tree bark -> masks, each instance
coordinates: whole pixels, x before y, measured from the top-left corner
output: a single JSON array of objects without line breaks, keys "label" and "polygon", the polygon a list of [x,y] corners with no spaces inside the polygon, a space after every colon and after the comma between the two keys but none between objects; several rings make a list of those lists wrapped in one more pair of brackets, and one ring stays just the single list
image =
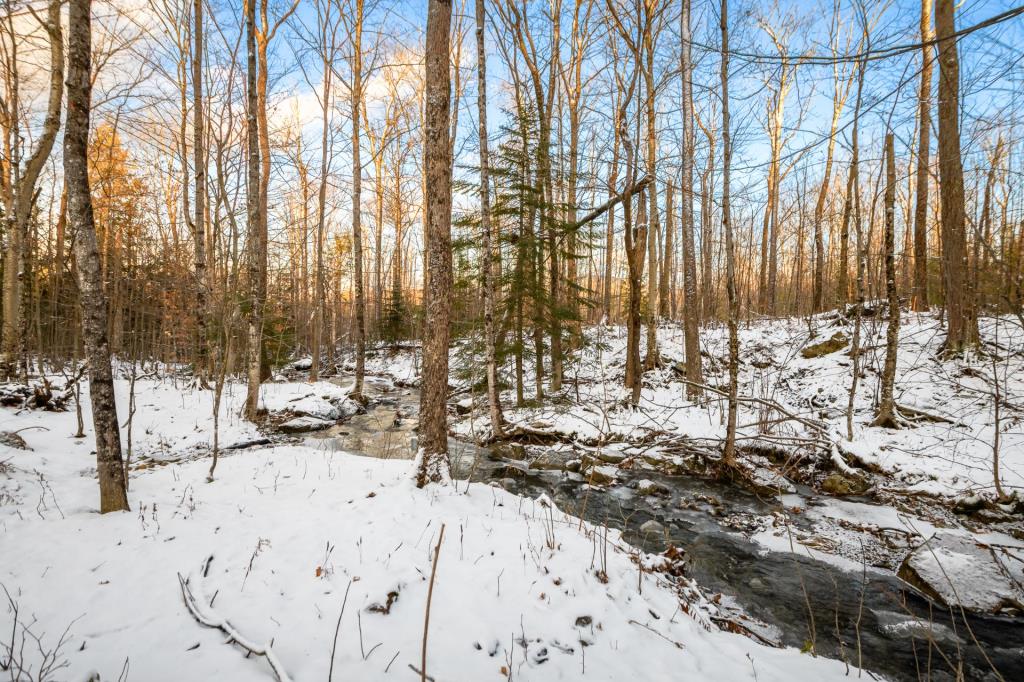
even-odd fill
[{"label": "tree bark", "polygon": [[[11,176],[6,204],[8,228],[4,268],[2,305],[3,313],[0,343],[2,347],[2,365],[8,378],[20,375],[27,382],[27,362],[23,324],[23,299],[28,267],[29,225],[39,177],[54,145],[59,128],[64,82],[64,46],[61,28],[61,1],[49,0],[45,29],[50,42],[50,75],[47,110],[36,146],[22,169],[16,149],[22,142],[18,139],[13,140],[14,152],[4,163]],[[13,101],[7,104],[11,109],[15,137],[21,137],[17,124],[19,104],[16,91]],[[12,80],[11,87],[18,88],[18,73],[5,74]],[[19,41],[19,36],[11,35],[11,41]]]},{"label": "tree bark", "polygon": [[360,131],[360,110],[363,94],[363,71],[362,38],[364,11],[364,0],[355,0],[355,15],[353,19],[353,51],[351,67],[350,101],[352,156],[352,225],[355,303],[355,371],[353,397],[358,400],[363,400],[363,385],[365,372],[366,308],[364,280],[361,219],[361,177],[362,173]]},{"label": "tree bark", "polygon": [[425,316],[419,434],[419,450],[415,474],[416,485],[421,488],[430,483],[443,482],[450,478],[447,438],[448,353],[452,281],[451,222],[451,202],[450,89],[451,81],[449,61],[451,9],[451,0],[429,0],[425,52],[425,97],[426,101],[424,162],[426,179],[425,214],[428,237],[428,286],[425,291]]},{"label": "tree bark", "polygon": [[247,162],[247,235],[249,293],[247,366],[248,370],[248,379],[245,415],[248,420],[256,421],[259,411],[259,396],[262,373],[263,316],[265,303],[266,241],[265,224],[262,219],[262,186],[260,160],[259,102],[257,84],[257,66],[255,28],[255,0],[246,0],[247,99],[246,124],[248,157]]},{"label": "tree bark", "polygon": [[206,178],[205,128],[203,106],[203,4],[204,0],[194,0],[193,9],[194,33],[194,47],[192,56],[193,96],[193,146],[195,197],[193,225],[195,290],[196,294],[195,311],[196,331],[194,372],[198,387],[209,388],[207,378],[209,371],[208,299],[206,253],[206,199],[207,193]]},{"label": "tree bark", "polygon": [[730,195],[730,170],[732,154],[728,86],[729,65],[728,0],[720,0],[721,58],[720,77],[722,102],[723,174],[722,219],[726,242],[727,288],[729,307],[728,323],[729,339],[729,376],[727,430],[723,453],[723,462],[726,467],[735,467],[736,429],[738,402],[739,343],[738,332],[739,302],[736,285],[735,260],[735,248],[731,218]]},{"label": "tree bark", "polygon": [[485,348],[488,403],[492,437],[499,438],[503,436],[503,419],[499,394],[494,323],[494,309],[495,287],[492,272],[493,259],[490,206],[489,159],[487,124],[485,25],[484,0],[475,0],[478,79],[478,107],[480,182],[482,249],[482,264]]},{"label": "tree bark", "polygon": [[956,41],[953,37],[955,28],[953,0],[938,0],[935,20],[940,71],[938,92],[940,187],[943,267],[948,328],[945,348],[946,352],[957,353],[977,346],[979,342],[976,304],[968,275],[968,251],[966,245],[965,199],[959,128],[959,67]]},{"label": "tree bark", "polygon": [[896,280],[897,276],[895,258],[895,215],[896,175],[894,155],[894,133],[888,132],[885,141],[885,156],[886,170],[884,242],[887,296],[889,317],[886,340],[886,353],[881,381],[881,394],[878,412],[873,424],[892,428],[898,426],[895,411],[894,390],[900,321],[900,308]]},{"label": "tree bark", "polygon": [[933,66],[933,47],[929,44],[934,35],[931,25],[933,0],[921,0],[920,30],[922,46],[921,50],[922,62],[918,109],[918,137],[914,227],[914,282],[911,300],[911,308],[915,311],[928,311],[927,223],[929,184],[929,168],[931,121],[931,97]]},{"label": "tree bark", "polygon": [[69,0],[69,28],[67,98],[68,106],[64,145],[64,171],[67,184],[69,221],[76,233],[75,246],[80,293],[83,339],[89,366],[89,389],[93,415],[100,495],[100,513],[129,510],[127,497],[113,382],[113,376],[107,332],[107,308],[98,253],[88,172],[88,143],[90,123],[91,89],[91,0]]},{"label": "tree bark", "polygon": [[682,0],[682,9],[680,22],[681,46],[682,110],[683,137],[682,160],[682,201],[681,224],[683,252],[683,274],[685,298],[684,311],[684,337],[687,383],[687,394],[691,399],[699,397],[702,393],[700,386],[703,382],[699,329],[700,307],[697,289],[696,258],[695,250],[692,188],[693,182],[693,151],[695,147],[693,121],[691,39],[691,0]]},{"label": "tree bark", "polygon": [[657,171],[657,138],[654,69],[655,31],[652,5],[645,3],[646,14],[642,39],[646,58],[643,68],[645,85],[646,139],[647,144],[646,157],[648,176],[652,178],[647,197],[649,204],[647,208],[648,273],[646,307],[646,349],[643,366],[644,370],[653,369],[659,362],[657,340],[658,310],[657,306],[658,292],[658,276],[659,266],[655,241],[660,233],[656,175]]}]

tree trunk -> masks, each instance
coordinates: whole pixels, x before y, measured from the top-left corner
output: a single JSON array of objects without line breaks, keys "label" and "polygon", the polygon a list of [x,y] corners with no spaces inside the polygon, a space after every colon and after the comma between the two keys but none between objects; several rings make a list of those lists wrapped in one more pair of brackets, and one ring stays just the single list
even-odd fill
[{"label": "tree trunk", "polygon": [[354,272],[355,306],[355,371],[353,397],[358,400],[363,400],[363,386],[365,370],[366,316],[361,220],[361,181],[362,169],[360,149],[360,107],[363,95],[362,70],[362,36],[364,12],[364,0],[356,0],[354,17],[352,69],[350,89],[350,101],[352,156],[352,229]]},{"label": "tree trunk", "polygon": [[493,261],[490,206],[489,159],[487,124],[485,27],[484,0],[475,0],[478,79],[478,96],[481,222],[482,242],[482,264],[485,347],[488,403],[492,434],[497,439],[503,435],[502,425],[503,421],[499,395],[494,323],[494,309],[495,287],[492,274]]},{"label": "tree trunk", "polygon": [[[640,397],[642,370],[639,349],[639,341],[641,329],[641,301],[644,254],[648,233],[647,225],[643,215],[646,197],[640,194],[638,198],[639,214],[634,226],[632,215],[632,198],[628,196],[623,203],[624,219],[624,243],[627,260],[628,279],[627,339],[625,377],[625,387],[631,390],[631,404],[637,405]],[[622,137],[626,155],[626,172],[627,184],[632,185],[635,174],[635,159],[632,145],[624,131]],[[620,116],[620,121],[624,121],[624,116]]]},{"label": "tree trunk", "polygon": [[66,128],[64,138],[64,173],[67,184],[69,221],[76,233],[75,246],[80,293],[83,339],[89,366],[89,387],[95,435],[100,496],[100,513],[129,510],[126,490],[107,330],[107,303],[103,293],[103,284],[97,245],[88,170],[88,149],[91,97],[91,0],[69,0],[69,24],[67,97],[68,105]]},{"label": "tree trunk", "polygon": [[929,168],[931,121],[931,97],[933,66],[933,46],[928,43],[933,39],[932,22],[932,9],[934,0],[921,0],[921,14],[920,23],[922,64],[918,108],[918,136],[914,231],[914,283],[911,301],[911,309],[922,312],[928,310],[927,223],[929,184]]},{"label": "tree trunk", "polygon": [[691,398],[699,397],[702,392],[699,386],[703,381],[699,331],[700,305],[698,300],[693,210],[693,151],[695,147],[693,123],[691,40],[691,0],[682,0],[682,9],[680,22],[681,40],[681,74],[683,85],[682,108],[683,139],[682,160],[682,201],[681,224],[683,251],[683,276],[685,297],[684,318],[684,336],[686,371],[688,381],[686,394]]},{"label": "tree trunk", "polygon": [[647,190],[649,203],[647,210],[648,273],[646,307],[646,349],[643,366],[645,371],[655,368],[659,361],[657,338],[658,311],[657,307],[658,289],[658,270],[659,266],[655,241],[660,233],[659,216],[657,198],[657,142],[654,71],[654,19],[648,16],[644,25],[643,38],[646,58],[643,70],[645,85],[646,136],[647,145],[646,156],[648,176],[653,180]]},{"label": "tree trunk", "polygon": [[263,316],[265,303],[266,241],[265,225],[261,216],[261,197],[260,138],[258,118],[257,68],[255,32],[255,0],[248,0],[246,8],[247,91],[247,114],[246,122],[248,155],[247,164],[247,193],[248,273],[250,293],[250,307],[248,317],[248,380],[245,415],[248,420],[256,421],[259,410],[259,396],[262,371]]},{"label": "tree trunk", "polygon": [[450,332],[449,328],[452,286],[451,222],[451,199],[450,92],[451,79],[449,61],[451,0],[429,0],[425,52],[425,97],[426,101],[424,162],[426,179],[425,214],[428,237],[428,264],[429,285],[424,293],[425,315],[419,434],[419,448],[415,476],[417,488],[433,482],[443,482],[450,478],[447,437],[448,351]]},{"label": "tree trunk", "polygon": [[[321,102],[321,158],[318,194],[315,254],[315,274],[313,312],[313,326],[310,343],[312,360],[310,372],[310,382],[317,381],[321,373],[321,346],[324,322],[324,307],[327,297],[325,287],[323,250],[324,244],[326,217],[326,200],[330,158],[329,153],[331,103],[333,70],[331,63],[335,48],[332,18],[333,0],[327,0],[321,30],[322,43],[321,48],[322,83]],[[334,350],[333,346],[328,348],[328,361],[326,369],[333,374],[333,356]]]},{"label": "tree trunk", "polygon": [[194,0],[193,10],[194,18],[194,46],[192,58],[193,93],[193,120],[195,199],[193,222],[196,332],[194,363],[194,374],[198,387],[209,388],[207,378],[209,370],[208,300],[206,264],[206,178],[205,128],[203,112],[203,83],[202,79],[204,50],[203,41],[203,0]]},{"label": "tree trunk", "polygon": [[728,32],[728,13],[727,0],[721,0],[720,13],[721,45],[721,61],[720,74],[722,103],[723,173],[722,218],[726,242],[727,290],[729,305],[728,325],[729,335],[729,377],[727,431],[723,454],[723,462],[726,467],[735,467],[735,450],[738,403],[739,342],[738,333],[739,301],[736,288],[735,249],[731,219],[730,194],[730,168],[732,155],[728,87],[729,51]]},{"label": "tree trunk", "polygon": [[946,352],[957,353],[979,345],[976,305],[968,275],[968,253],[966,245],[965,212],[965,201],[959,127],[959,69],[956,40],[952,39],[955,29],[953,0],[938,0],[935,21],[940,74],[938,91],[940,186],[943,267],[948,328],[945,348]]},{"label": "tree trunk", "polygon": [[[2,304],[3,312],[0,342],[4,372],[9,378],[20,375],[27,382],[27,362],[23,324],[23,298],[28,266],[29,228],[38,179],[52,150],[59,129],[64,80],[64,46],[61,28],[61,1],[49,0],[45,29],[50,42],[50,75],[47,111],[35,149],[31,153],[23,169],[16,149],[21,143],[20,138],[13,141],[14,152],[5,162],[6,170],[11,176],[6,203],[8,230],[4,267]],[[5,104],[11,111],[15,137],[21,137],[16,123],[21,114],[16,92],[13,101]],[[18,88],[18,76],[15,64],[7,67],[14,72],[6,74],[12,81],[11,87]],[[11,35],[11,40],[18,41],[20,36]]]},{"label": "tree trunk", "polygon": [[896,283],[895,242],[895,215],[896,175],[894,155],[894,133],[888,132],[885,140],[886,168],[884,241],[887,295],[889,316],[886,340],[886,353],[881,381],[881,395],[878,413],[872,425],[892,428],[898,426],[895,412],[894,391],[900,320],[899,296]]}]

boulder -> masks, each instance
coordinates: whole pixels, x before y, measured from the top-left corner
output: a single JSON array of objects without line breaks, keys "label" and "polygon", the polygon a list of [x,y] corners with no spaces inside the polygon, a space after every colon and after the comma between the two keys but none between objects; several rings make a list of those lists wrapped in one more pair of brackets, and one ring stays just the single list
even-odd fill
[{"label": "boulder", "polygon": [[309,416],[300,416],[281,423],[277,429],[284,433],[304,433],[317,431],[327,429],[334,425],[334,421],[327,420]]},{"label": "boulder", "polygon": [[637,492],[642,495],[668,495],[670,491],[668,487],[663,484],[645,479],[638,482],[636,486]]},{"label": "boulder", "polygon": [[802,357],[809,359],[816,358],[839,351],[847,345],[848,341],[847,337],[841,332],[836,332],[833,336],[826,340],[816,344],[812,344],[807,346],[801,350]]},{"label": "boulder", "polygon": [[664,534],[665,528],[662,524],[655,520],[652,519],[647,521],[640,526],[639,531],[642,534],[654,534],[659,535]]},{"label": "boulder", "polygon": [[618,470],[611,466],[592,466],[587,471],[582,472],[587,482],[596,485],[608,485],[615,482],[617,476]]},{"label": "boulder", "polygon": [[596,459],[608,464],[620,464],[626,459],[626,455],[620,452],[601,450],[595,454]]},{"label": "boulder", "polygon": [[857,495],[865,493],[870,487],[870,483],[863,478],[851,476],[847,476],[837,472],[833,472],[821,482],[820,487],[823,492],[836,496]]},{"label": "boulder", "polygon": [[1021,560],[1024,550],[1016,550],[1017,557],[1007,557],[1004,552],[1016,551],[993,547],[977,541],[971,536],[944,531],[938,531],[905,558],[898,571],[899,577],[932,599],[946,606],[961,606],[967,610],[991,614],[1009,613],[1018,614],[1024,612],[1024,565]]},{"label": "boulder", "polygon": [[565,467],[562,462],[548,458],[542,455],[533,460],[529,464],[529,468],[536,470],[563,470]]}]

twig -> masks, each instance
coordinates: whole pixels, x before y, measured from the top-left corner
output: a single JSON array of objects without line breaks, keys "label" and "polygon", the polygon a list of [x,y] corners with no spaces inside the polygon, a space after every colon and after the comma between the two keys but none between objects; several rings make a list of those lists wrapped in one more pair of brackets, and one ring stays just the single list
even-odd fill
[{"label": "twig", "polygon": [[336,625],[331,653],[329,673],[328,682],[332,682],[333,674],[333,669],[335,657],[336,646],[343,614],[347,603],[347,599],[352,582],[351,578],[344,594],[343,602]]},{"label": "twig", "polygon": [[420,676],[421,674],[421,682],[426,682],[433,679],[428,676],[426,672],[427,668],[426,664],[427,656],[427,642],[432,595],[438,562],[440,548],[444,537],[445,524],[442,524],[439,534],[438,542],[435,548],[431,576],[428,588],[422,644]]}]

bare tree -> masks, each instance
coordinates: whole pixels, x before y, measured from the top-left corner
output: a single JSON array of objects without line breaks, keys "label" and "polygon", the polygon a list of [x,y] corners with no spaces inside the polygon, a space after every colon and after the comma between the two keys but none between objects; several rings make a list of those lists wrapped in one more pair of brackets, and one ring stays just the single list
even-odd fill
[{"label": "bare tree", "polygon": [[[823,226],[825,205],[831,186],[835,146],[840,118],[852,85],[855,69],[849,69],[837,59],[839,51],[838,42],[841,20],[838,0],[834,4],[831,28],[830,44],[833,57],[833,81],[832,114],[828,139],[824,172],[814,210],[814,264],[812,294],[812,311],[816,313],[824,308],[824,284],[825,262],[824,231]],[[849,40],[845,43],[849,48]]]},{"label": "bare tree", "polygon": [[881,397],[877,415],[872,425],[894,428],[899,426],[895,411],[894,390],[900,321],[900,307],[896,281],[895,244],[895,219],[896,175],[894,155],[894,136],[892,132],[887,132],[885,140],[885,166],[886,170],[885,205],[884,249],[889,320],[887,330],[886,353],[883,371],[881,378]]},{"label": "bare tree", "polygon": [[443,482],[450,477],[447,437],[448,352],[449,347],[452,277],[451,232],[451,194],[450,95],[451,78],[449,60],[451,13],[451,0],[429,0],[425,52],[425,140],[424,159],[426,176],[425,217],[428,236],[427,287],[424,293],[426,318],[424,327],[422,381],[420,408],[419,447],[415,475],[416,485],[421,488],[432,482]]},{"label": "bare tree", "polygon": [[[332,143],[331,135],[333,107],[333,63],[339,51],[338,39],[339,15],[335,0],[315,0],[316,18],[315,34],[313,39],[314,49],[320,59],[321,73],[321,91],[317,94],[321,110],[321,151],[319,184],[317,196],[317,221],[315,237],[315,259],[313,319],[310,348],[312,360],[309,377],[311,382],[319,380],[321,372],[321,347],[324,323],[324,308],[326,301],[324,247],[326,227],[327,193],[330,170]],[[327,373],[333,373],[333,341],[328,351]]]},{"label": "bare tree", "polygon": [[738,333],[739,302],[736,284],[735,251],[730,202],[730,170],[732,155],[728,86],[729,78],[728,0],[721,0],[720,9],[721,53],[720,80],[721,87],[723,158],[722,220],[726,243],[727,291],[729,305],[728,320],[729,342],[729,377],[727,431],[723,454],[723,462],[726,467],[735,467],[736,436],[738,401],[739,344]]},{"label": "bare tree", "polygon": [[89,365],[89,389],[93,415],[100,494],[100,513],[129,510],[126,490],[107,330],[108,313],[97,245],[88,169],[88,148],[91,100],[91,0],[69,0],[68,76],[67,81],[67,119],[64,140],[64,172],[67,186],[69,221],[76,233],[75,248],[80,293],[83,340]]},{"label": "bare tree", "polygon": [[50,76],[46,116],[34,148],[23,165],[21,161],[22,141],[26,136],[20,125],[20,104],[18,61],[18,44],[21,39],[14,26],[13,7],[8,2],[6,22],[12,49],[6,60],[7,71],[4,78],[8,91],[0,100],[0,114],[4,120],[5,136],[10,143],[5,151],[7,158],[0,165],[8,175],[0,184],[3,188],[7,228],[7,247],[5,253],[3,279],[1,345],[3,372],[9,378],[18,375],[27,381],[27,365],[23,292],[28,262],[29,225],[39,178],[53,147],[59,127],[64,77],[64,46],[61,28],[61,1],[49,0],[46,21],[40,21],[49,38],[50,54]]},{"label": "bare tree", "polygon": [[494,307],[495,289],[492,271],[494,256],[492,245],[492,233],[490,203],[488,135],[487,128],[487,91],[485,33],[485,15],[484,0],[476,0],[475,6],[478,79],[478,109],[481,219],[482,246],[481,250],[484,309],[484,327],[488,404],[492,436],[499,439],[503,434],[503,419],[499,395],[494,323]]},{"label": "bare tree", "polygon": [[932,21],[932,9],[934,0],[921,0],[921,10],[920,25],[922,66],[918,105],[918,137],[914,224],[914,281],[911,302],[912,309],[916,311],[928,311],[927,230],[931,120],[931,95],[934,59],[930,42],[933,38]]},{"label": "bare tree", "polygon": [[691,0],[683,0],[680,22],[681,49],[680,66],[683,90],[682,103],[683,140],[682,155],[682,205],[681,222],[683,253],[683,274],[685,298],[684,317],[684,337],[687,384],[687,395],[692,398],[700,397],[703,378],[699,331],[700,309],[697,287],[696,260],[694,239],[693,200],[693,153],[695,148],[693,122],[693,96],[692,88],[693,68],[691,56]]},{"label": "bare tree", "polygon": [[260,387],[262,376],[262,345],[264,308],[266,301],[265,277],[267,257],[265,224],[261,216],[261,191],[260,156],[257,77],[257,63],[255,29],[255,0],[247,0],[245,8],[247,65],[246,76],[246,124],[248,155],[247,162],[247,191],[246,195],[248,268],[250,295],[250,308],[248,312],[248,380],[245,417],[253,422],[257,419]]},{"label": "bare tree", "polygon": [[206,200],[207,194],[206,179],[205,126],[203,112],[204,105],[203,74],[204,41],[203,30],[203,0],[193,0],[193,31],[194,45],[192,57],[193,113],[193,148],[195,192],[194,217],[192,221],[194,248],[194,270],[196,298],[195,310],[196,322],[196,338],[194,368],[197,385],[208,389],[207,375],[210,369],[208,356],[209,344],[207,325],[210,312],[208,308],[208,287],[206,269]]},{"label": "bare tree", "polygon": [[353,0],[350,12],[343,12],[351,45],[350,70],[348,85],[351,123],[352,169],[351,209],[355,302],[355,370],[353,398],[363,400],[363,386],[365,371],[366,309],[363,262],[361,212],[362,196],[362,170],[360,133],[361,121],[361,107],[364,95],[363,66],[363,25],[365,17],[365,0]]}]

